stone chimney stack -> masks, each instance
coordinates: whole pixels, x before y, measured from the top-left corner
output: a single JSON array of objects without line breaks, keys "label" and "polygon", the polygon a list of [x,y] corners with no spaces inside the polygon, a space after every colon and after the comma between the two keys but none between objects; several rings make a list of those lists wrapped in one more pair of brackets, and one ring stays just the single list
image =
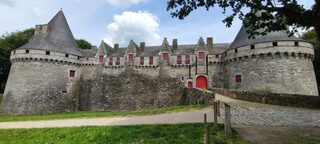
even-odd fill
[{"label": "stone chimney stack", "polygon": [[145,42],[140,42],[140,52],[144,52],[145,48]]},{"label": "stone chimney stack", "polygon": [[172,50],[173,52],[177,51],[178,47],[178,40],[177,39],[173,39],[172,46]]},{"label": "stone chimney stack", "polygon": [[114,44],[114,49],[117,54],[119,51],[119,44]]},{"label": "stone chimney stack", "polygon": [[208,51],[213,51],[213,38],[212,37],[208,37],[207,40],[207,45]]}]

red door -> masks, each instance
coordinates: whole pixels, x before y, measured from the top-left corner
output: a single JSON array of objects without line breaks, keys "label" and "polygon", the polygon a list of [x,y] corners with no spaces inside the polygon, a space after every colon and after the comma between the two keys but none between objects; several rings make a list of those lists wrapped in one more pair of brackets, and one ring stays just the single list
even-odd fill
[{"label": "red door", "polygon": [[192,82],[190,80],[188,83],[188,88],[192,88],[193,86]]},{"label": "red door", "polygon": [[204,76],[198,76],[196,80],[196,87],[202,89],[207,89],[208,88],[207,84],[208,86],[208,82],[206,77]]}]

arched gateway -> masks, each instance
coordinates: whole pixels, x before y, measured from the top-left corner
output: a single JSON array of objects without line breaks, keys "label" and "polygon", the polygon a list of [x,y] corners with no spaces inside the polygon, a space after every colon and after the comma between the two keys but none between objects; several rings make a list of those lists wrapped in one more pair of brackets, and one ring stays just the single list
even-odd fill
[{"label": "arched gateway", "polygon": [[197,88],[206,89],[208,88],[208,81],[206,77],[204,76],[198,76],[196,79],[196,86]]}]

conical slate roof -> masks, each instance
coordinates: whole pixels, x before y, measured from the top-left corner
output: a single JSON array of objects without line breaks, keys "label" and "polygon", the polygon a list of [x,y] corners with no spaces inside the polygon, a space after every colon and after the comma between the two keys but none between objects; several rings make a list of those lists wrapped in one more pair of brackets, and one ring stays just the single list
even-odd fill
[{"label": "conical slate roof", "polygon": [[59,52],[81,56],[82,54],[80,50],[77,46],[75,40],[62,10],[60,10],[50,21],[48,24],[48,31],[44,33],[40,33],[34,36],[32,40],[28,43],[19,48],[20,49],[35,49],[52,51]]},{"label": "conical slate roof", "polygon": [[261,35],[255,36],[255,38],[249,39],[249,35],[246,31],[246,28],[243,26],[242,26],[235,39],[232,44],[231,43],[230,49],[234,49],[242,46],[254,44],[259,43],[277,41],[294,40],[302,40],[293,36],[289,37],[289,36],[286,31],[277,31],[269,33],[268,34],[263,36]]}]

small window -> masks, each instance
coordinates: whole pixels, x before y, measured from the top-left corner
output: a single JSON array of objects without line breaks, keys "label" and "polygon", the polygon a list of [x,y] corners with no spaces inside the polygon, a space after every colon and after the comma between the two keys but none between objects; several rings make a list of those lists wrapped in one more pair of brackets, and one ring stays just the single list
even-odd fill
[{"label": "small window", "polygon": [[177,64],[182,64],[182,60],[181,55],[178,55],[177,58]]},{"label": "small window", "polygon": [[219,55],[214,56],[218,59],[219,57]]},{"label": "small window", "polygon": [[239,52],[238,51],[238,49],[235,49],[235,53]]},{"label": "small window", "polygon": [[190,64],[190,55],[186,55],[185,58],[185,64]]},{"label": "small window", "polygon": [[240,84],[241,82],[241,75],[235,75],[235,80],[237,84]]},{"label": "small window", "polygon": [[149,57],[149,65],[153,65],[153,57]]},{"label": "small window", "polygon": [[27,55],[29,52],[29,50],[26,50]]},{"label": "small window", "polygon": [[69,57],[69,54],[65,54],[65,57]]},{"label": "small window", "polygon": [[299,42],[297,41],[295,41],[294,44],[295,46],[299,46]]},{"label": "small window", "polygon": [[120,65],[120,59],[119,56],[116,60],[116,65]]},{"label": "small window", "polygon": [[181,76],[181,81],[184,81],[184,76]]},{"label": "small window", "polygon": [[192,88],[193,86],[192,82],[190,80],[188,83],[188,88]]},{"label": "small window", "polygon": [[46,51],[46,55],[50,55],[50,51]]},{"label": "small window", "polygon": [[252,45],[250,46],[251,50],[255,49],[255,45]]},{"label": "small window", "polygon": [[85,59],[88,60],[89,60],[89,58]]},{"label": "small window", "polygon": [[204,60],[204,52],[200,52],[198,54],[199,56],[199,60]]},{"label": "small window", "polygon": [[163,53],[163,60],[165,61],[169,59],[169,57],[168,53]]},{"label": "small window", "polygon": [[278,43],[276,42],[271,43],[274,45],[272,46],[278,46]]},{"label": "small window", "polygon": [[103,55],[99,55],[99,64],[103,64],[104,62],[104,56]]},{"label": "small window", "polygon": [[113,65],[113,58],[111,56],[109,59],[109,65]]},{"label": "small window", "polygon": [[80,56],[78,56],[77,58],[79,61],[80,57]]},{"label": "small window", "polygon": [[69,77],[75,77],[75,70],[70,70],[69,75]]},{"label": "small window", "polygon": [[144,65],[144,57],[140,57],[140,65]]}]

